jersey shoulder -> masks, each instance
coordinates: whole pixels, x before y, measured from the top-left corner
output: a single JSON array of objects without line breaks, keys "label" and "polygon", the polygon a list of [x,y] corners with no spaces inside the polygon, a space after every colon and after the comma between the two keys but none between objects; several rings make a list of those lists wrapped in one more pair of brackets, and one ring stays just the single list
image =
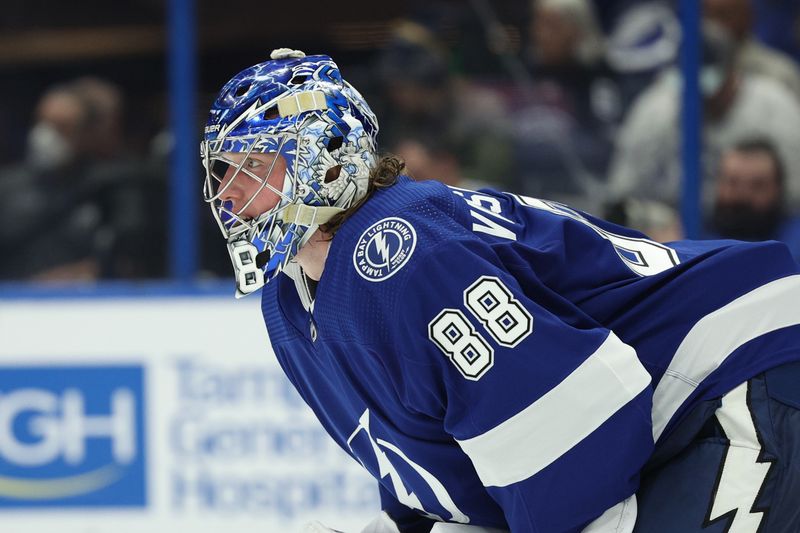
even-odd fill
[{"label": "jersey shoulder", "polygon": [[452,193],[451,188],[439,182],[430,180],[424,181],[417,181],[405,176],[400,176],[395,184],[384,189],[377,190],[373,195],[348,221],[342,229],[346,233],[360,233],[368,227],[384,218],[392,216],[409,219],[415,223],[422,223],[427,221],[433,224],[443,222],[447,219],[457,219],[459,215],[455,197]]},{"label": "jersey shoulder", "polygon": [[[434,181],[417,182],[401,175],[396,185],[376,192],[342,227],[335,237],[337,252],[352,254],[352,265],[338,265],[370,282],[381,282],[393,277],[419,256],[423,256],[443,242],[471,236],[468,226],[468,215],[449,187]],[[347,277],[347,272],[336,272]]]},{"label": "jersey shoulder", "polygon": [[409,280],[426,260],[447,242],[476,238],[465,226],[464,213],[459,210],[457,200],[447,187],[437,182],[416,182],[402,177],[397,184],[378,192],[347,220],[336,234],[332,242],[319,290],[324,293],[325,303],[318,301],[315,313],[323,314],[333,322],[339,324],[338,333],[363,341],[365,335],[382,335],[389,332],[371,326],[380,321],[389,323],[400,301],[407,296],[404,292]]}]

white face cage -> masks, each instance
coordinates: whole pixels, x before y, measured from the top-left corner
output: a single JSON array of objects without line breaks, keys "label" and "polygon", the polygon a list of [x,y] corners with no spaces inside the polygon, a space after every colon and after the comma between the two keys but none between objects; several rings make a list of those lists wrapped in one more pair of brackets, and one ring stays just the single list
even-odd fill
[{"label": "white face cage", "polygon": [[[205,140],[201,145],[201,155],[205,173],[203,192],[206,203],[210,204],[212,213],[224,237],[229,241],[239,238],[251,239],[264,230],[268,221],[272,220],[273,226],[278,214],[294,201],[296,188],[297,164],[296,158],[287,153],[289,146],[296,146],[300,135],[273,135],[260,134],[251,136],[229,138],[225,139],[225,147],[243,147],[244,151],[236,151],[243,156],[237,161],[227,155],[235,151],[221,152],[222,143],[218,141],[209,142]],[[243,214],[265,190],[274,193],[279,199],[276,205],[267,211],[254,217],[248,217]],[[264,175],[260,176],[246,167],[253,153],[274,153],[278,155],[273,159]],[[240,206],[234,206],[232,200],[225,200],[226,192],[236,185],[242,190],[247,191],[248,196]],[[283,177],[281,191],[270,183],[280,156],[286,163],[286,171]],[[225,179],[231,168],[233,173]]]}]

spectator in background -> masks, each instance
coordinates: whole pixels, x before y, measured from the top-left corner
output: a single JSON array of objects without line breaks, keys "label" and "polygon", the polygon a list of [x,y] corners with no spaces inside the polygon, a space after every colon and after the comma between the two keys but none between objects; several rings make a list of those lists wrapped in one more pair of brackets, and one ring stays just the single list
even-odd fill
[{"label": "spectator in background", "polygon": [[602,57],[604,45],[603,38],[591,3],[583,0],[533,0],[531,26],[532,46],[530,52],[534,67],[572,70],[575,65],[589,66],[597,64]]},{"label": "spectator in background", "polygon": [[122,150],[122,96],[115,86],[95,78],[81,78],[70,83],[56,86],[46,91],[36,107],[35,124],[29,132],[26,159],[31,168],[45,172],[62,172],[74,166],[79,166],[87,160],[107,160],[115,158]]},{"label": "spectator in background", "polygon": [[44,93],[35,110],[34,125],[30,128],[25,159],[22,163],[0,171],[0,273],[0,279],[59,281],[89,280],[126,274],[125,264],[146,262],[152,259],[151,247],[136,238],[148,220],[158,220],[160,210],[149,208],[144,198],[151,186],[147,166],[124,154],[123,117],[123,96],[113,84],[94,78],[82,78],[50,88]]},{"label": "spectator in background", "polygon": [[[736,61],[736,44],[724,30],[708,22],[703,30],[703,62],[700,81],[704,104],[703,145],[703,203],[708,206],[713,198],[713,171],[722,148],[757,135],[771,141],[785,163],[786,173],[786,191],[791,205],[800,205],[800,103],[784,85],[770,78],[757,75],[744,75]],[[661,76],[635,103],[622,126],[610,172],[609,193],[614,200],[631,196],[664,201],[673,206],[677,205],[681,181],[680,137],[681,131],[679,119],[681,77],[674,67]]]},{"label": "spectator in background", "polygon": [[376,107],[383,118],[379,141],[381,146],[392,147],[408,141],[437,138],[446,144],[465,177],[481,181],[489,181],[501,186],[509,163],[507,144],[502,133],[504,126],[504,108],[497,95],[449,72],[449,50],[425,25],[406,19],[397,25],[390,41],[379,56],[376,71],[381,81],[381,88]]},{"label": "spectator in background", "polygon": [[604,41],[590,0],[533,0],[530,30],[531,40],[527,56],[527,64],[532,77],[531,88],[511,105],[512,140],[519,182],[515,188],[525,194],[561,199],[580,205],[580,197],[596,197],[606,172],[612,147],[615,127],[622,113],[620,96],[614,75],[604,60]]},{"label": "spectator in background", "polygon": [[715,200],[712,214],[708,223],[708,238],[729,238],[748,241],[779,240],[787,244],[796,260],[800,261],[800,218],[790,215],[785,205],[784,190],[785,175],[781,159],[774,147],[769,141],[757,139],[741,142],[725,151],[720,159],[715,182]]},{"label": "spectator in background", "polygon": [[739,66],[744,74],[759,74],[773,78],[782,83],[800,100],[800,71],[798,67],[790,57],[766,46],[755,39],[752,34],[753,20],[753,11],[752,0],[703,0],[704,18],[715,22],[726,29],[737,43],[739,48],[738,55]]},{"label": "spectator in background", "polygon": [[613,70],[617,73],[625,109],[627,109],[637,96],[650,85],[657,74],[674,62],[680,45],[681,27],[674,10],[674,3],[667,0],[596,0],[598,11],[605,15],[603,11],[609,9],[608,3],[617,15],[612,19],[613,23],[606,28],[606,59]]},{"label": "spectator in background", "polygon": [[447,185],[472,190],[490,186],[486,183],[465,178],[461,169],[453,147],[448,145],[447,141],[434,136],[418,135],[413,138],[403,139],[391,147],[389,151],[397,155],[405,162],[408,174],[418,180],[437,180]]}]

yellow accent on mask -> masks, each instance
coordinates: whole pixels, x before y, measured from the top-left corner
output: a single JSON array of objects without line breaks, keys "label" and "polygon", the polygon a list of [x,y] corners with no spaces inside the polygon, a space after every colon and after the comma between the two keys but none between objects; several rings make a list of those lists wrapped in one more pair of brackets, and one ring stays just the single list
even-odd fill
[{"label": "yellow accent on mask", "polygon": [[279,115],[284,118],[307,111],[327,109],[327,104],[324,93],[318,90],[297,93],[282,98],[277,101]]}]

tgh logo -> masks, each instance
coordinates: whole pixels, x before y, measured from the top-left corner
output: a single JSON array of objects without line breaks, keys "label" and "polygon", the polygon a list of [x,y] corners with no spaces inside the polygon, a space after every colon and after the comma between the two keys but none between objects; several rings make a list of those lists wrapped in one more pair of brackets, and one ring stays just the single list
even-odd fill
[{"label": "tgh logo", "polygon": [[0,495],[0,507],[35,505],[72,506],[103,505],[145,505],[145,476],[142,368],[129,366],[74,367],[22,367],[0,368]]}]

